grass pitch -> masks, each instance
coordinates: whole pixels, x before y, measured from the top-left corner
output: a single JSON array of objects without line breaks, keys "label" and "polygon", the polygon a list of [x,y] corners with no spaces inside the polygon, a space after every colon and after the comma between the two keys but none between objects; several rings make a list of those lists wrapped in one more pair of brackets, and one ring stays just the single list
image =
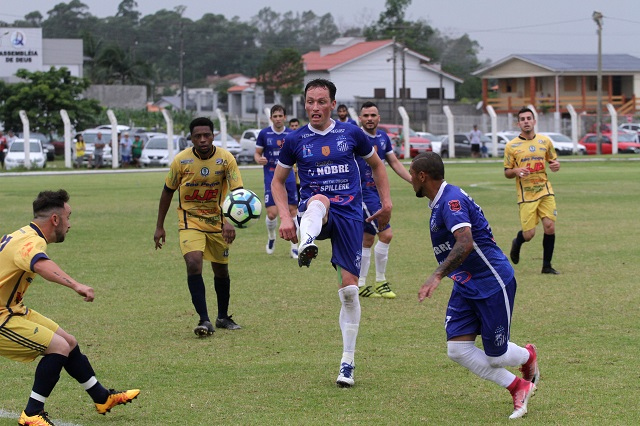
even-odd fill
[{"label": "grass pitch", "polygon": [[[211,339],[197,339],[192,331],[197,321],[187,290],[185,268],[177,242],[175,198],[165,224],[167,243],[162,251],[154,251],[153,236],[165,171],[146,173],[0,176],[0,235],[29,223],[33,199],[39,190],[65,188],[71,193],[72,227],[64,244],[50,244],[48,254],[76,279],[95,288],[96,302],[86,303],[69,289],[36,278],[26,297],[26,305],[52,318],[77,337],[103,385],[118,389],[141,388],[139,399],[100,417],[87,394],[64,372],[46,407],[56,424],[93,425],[324,425],[348,422],[358,425],[385,424],[507,424],[513,406],[508,391],[480,379],[447,358],[443,320],[451,284],[445,279],[433,298],[419,305],[416,292],[436,265],[429,238],[427,199],[416,199],[411,187],[391,172],[393,237],[387,276],[399,298],[394,300],[364,299],[356,355],[355,388],[339,390],[335,384],[342,347],[338,320],[339,304],[336,275],[330,264],[330,243],[320,242],[320,254],[307,269],[288,257],[289,244],[279,239],[274,256],[265,255],[266,231],[263,219],[247,230],[240,230],[231,250],[230,270],[232,283],[230,312],[243,329],[233,332],[219,329]],[[522,422],[540,424],[635,424],[640,416],[637,400],[640,374],[636,368],[639,343],[638,237],[640,162],[624,161],[563,162],[561,172],[550,174],[558,205],[557,239],[553,264],[563,275],[541,276],[542,230],[522,250],[520,264],[515,266],[519,286],[513,316],[512,341],[522,345],[530,341],[538,346],[542,381]],[[513,180],[504,179],[500,162],[446,163],[446,180],[463,188],[482,206],[500,246],[507,252],[519,226]],[[36,363],[20,364],[1,358],[0,426],[17,423],[9,414],[22,411],[30,392]],[[261,169],[242,169],[245,186],[262,195]],[[203,269],[211,317],[216,313],[212,271]],[[368,279],[376,278],[372,264]]]}]

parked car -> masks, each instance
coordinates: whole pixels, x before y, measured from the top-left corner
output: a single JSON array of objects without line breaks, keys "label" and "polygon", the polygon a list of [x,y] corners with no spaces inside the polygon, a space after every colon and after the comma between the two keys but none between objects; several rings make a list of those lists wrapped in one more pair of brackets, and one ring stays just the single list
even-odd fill
[{"label": "parked car", "polygon": [[[394,143],[394,151],[398,158],[404,158],[404,148],[403,141],[401,137],[402,128],[403,126],[395,124],[379,124],[378,128],[386,132],[389,137]],[[413,158],[419,154],[419,153],[432,151],[431,143],[429,139],[419,137],[414,130],[409,129],[410,157]]]},{"label": "parked car", "polygon": [[254,128],[245,130],[242,134],[240,140],[241,151],[236,157],[239,164],[247,164],[254,163],[254,155],[256,146],[257,138],[261,129]]},{"label": "parked car", "polygon": [[[144,146],[140,159],[140,164],[146,167],[157,166],[165,167],[169,166],[168,135],[161,135],[150,138]],[[192,146],[190,141],[189,141],[184,137],[175,135],[173,138],[173,155],[175,155],[186,148]]]},{"label": "parked car", "polygon": [[86,145],[84,161],[89,165],[92,163],[95,149],[95,142],[97,139],[97,134],[102,133],[102,140],[104,141],[105,145],[103,156],[103,165],[108,166],[112,166],[112,156],[111,135],[110,131],[103,129],[87,129],[81,132]]},{"label": "parked car", "polygon": [[[638,135],[626,132],[618,132],[618,153],[627,153],[636,154],[640,153],[640,143],[638,143]],[[597,135],[593,133],[587,133],[579,142],[586,147],[586,154],[593,155],[597,153]],[[602,154],[612,154],[612,142],[610,136],[603,134],[602,139],[601,150]]]},{"label": "parked car", "polygon": [[[16,139],[5,151],[5,157],[4,161],[6,170],[9,170],[25,166],[25,143],[24,139]],[[29,156],[31,168],[46,168],[47,158],[46,153],[40,140],[35,138],[30,138],[29,150],[30,150]]]},{"label": "parked car", "polygon": [[618,126],[619,130],[623,130],[631,132],[636,132],[640,138],[640,123],[624,123]]},{"label": "parked car", "polygon": [[[467,134],[463,133],[456,133],[454,136],[455,158],[463,157],[471,157],[471,142]],[[449,147],[449,135],[441,135],[441,139],[440,156],[443,158],[449,158],[450,154]]]},{"label": "parked car", "polygon": [[[442,135],[436,135],[430,134],[429,140],[430,140],[432,151],[435,153],[440,154],[441,147],[441,143]],[[415,132],[418,134],[423,133],[427,133],[425,132]]]},{"label": "parked car", "polygon": [[[226,148],[232,155],[237,156],[242,150],[241,146],[236,139],[235,139],[229,134],[227,134],[227,138],[226,143],[227,144]],[[222,133],[217,133],[214,137],[214,142],[213,140],[214,145],[218,147],[222,147]],[[254,150],[255,152],[255,147]]]},{"label": "parked car", "polygon": [[[538,132],[542,135],[549,137],[558,155],[573,155],[574,145],[572,139],[566,135],[561,133],[547,132]],[[586,147],[578,142],[577,147],[576,155],[586,155]]]},{"label": "parked car", "polygon": [[[47,136],[41,133],[35,132],[30,132],[30,138],[40,140],[41,143],[46,153],[47,161],[55,161],[55,146],[51,142]],[[24,138],[24,133],[18,133],[17,136],[19,138]]]},{"label": "parked car", "polygon": [[[518,136],[519,132],[505,131],[500,132],[496,132],[497,139],[498,145],[497,152],[498,150],[498,158],[504,157],[504,151],[507,143]],[[484,135],[488,140],[486,144],[488,151],[488,156],[493,157],[492,133],[490,132]]]}]

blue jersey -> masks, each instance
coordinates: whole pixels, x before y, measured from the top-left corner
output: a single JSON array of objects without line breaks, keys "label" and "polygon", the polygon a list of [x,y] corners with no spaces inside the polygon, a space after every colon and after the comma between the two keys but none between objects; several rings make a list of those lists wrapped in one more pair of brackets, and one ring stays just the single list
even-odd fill
[{"label": "blue jersey", "polygon": [[332,121],[331,125],[326,130],[321,132],[307,125],[288,135],[285,139],[285,143],[280,152],[278,163],[281,167],[290,168],[297,162],[300,184],[300,197],[299,212],[306,211],[306,201],[315,194],[323,194],[329,198],[332,212],[360,221],[362,220],[362,195],[359,169],[355,157],[360,156],[368,158],[374,153],[371,145],[361,129],[350,124]]},{"label": "blue jersey", "polygon": [[[255,146],[263,148],[262,155],[267,159],[267,163],[263,167],[265,188],[270,188],[275,169],[281,149],[284,143],[285,136],[293,131],[285,127],[282,132],[278,133],[270,126],[260,131]],[[287,183],[295,182],[295,178],[294,173],[290,173],[287,179]]]},{"label": "blue jersey", "polygon": [[[366,132],[364,132],[375,151],[384,164],[386,160],[386,156],[389,152],[393,152],[392,144],[386,132],[378,129],[374,137]],[[375,196],[378,196],[377,187],[373,178],[372,168],[363,159],[359,157],[357,159],[360,170],[362,190],[366,197],[368,193],[375,193]]]},{"label": "blue jersey", "polygon": [[443,182],[436,197],[429,205],[432,210],[430,220],[430,229],[433,248],[437,260],[439,264],[443,262],[453,247],[456,241],[453,232],[462,227],[470,227],[474,243],[474,248],[462,264],[448,275],[454,282],[454,290],[460,292],[463,296],[473,299],[485,298],[499,291],[514,279],[514,271],[508,259],[495,242],[491,229],[481,209],[468,194],[458,187]]}]

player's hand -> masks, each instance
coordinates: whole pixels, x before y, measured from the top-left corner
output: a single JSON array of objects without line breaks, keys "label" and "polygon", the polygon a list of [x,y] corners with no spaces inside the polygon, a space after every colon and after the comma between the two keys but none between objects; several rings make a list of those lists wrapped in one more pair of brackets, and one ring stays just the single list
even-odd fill
[{"label": "player's hand", "polygon": [[418,299],[420,303],[426,298],[431,298],[431,297],[439,285],[441,280],[435,275],[431,275],[425,282],[421,287],[418,294]]},{"label": "player's hand", "polygon": [[235,239],[236,235],[236,231],[234,226],[232,224],[225,221],[222,226],[222,234],[224,241],[228,244],[232,244]]},{"label": "player's hand", "polygon": [[83,300],[87,302],[92,302],[94,299],[94,292],[93,288],[90,287],[82,284],[79,284],[78,289],[77,287],[75,291],[80,295],[83,296]]},{"label": "player's hand", "polygon": [[522,178],[529,176],[530,172],[527,168],[518,168],[520,169],[516,169],[519,177]]},{"label": "player's hand", "polygon": [[292,242],[297,245],[298,241],[297,234],[297,229],[293,221],[294,220],[291,216],[284,218],[281,217],[281,224],[279,230],[280,237],[285,240]]},{"label": "player's hand", "polygon": [[166,234],[164,228],[157,228],[154,235],[155,249],[161,249],[164,244],[165,244]]},{"label": "player's hand", "polygon": [[387,207],[383,206],[383,207],[371,216],[365,220],[370,223],[377,218],[378,228],[383,230],[388,224],[390,220],[391,214],[391,206]]},{"label": "player's hand", "polygon": [[262,156],[260,158],[259,156],[257,163],[260,165],[266,165],[268,161],[266,157]]},{"label": "player's hand", "polygon": [[551,171],[555,172],[559,171],[560,167],[560,162],[556,160],[552,160],[550,161],[549,162],[549,167]]}]

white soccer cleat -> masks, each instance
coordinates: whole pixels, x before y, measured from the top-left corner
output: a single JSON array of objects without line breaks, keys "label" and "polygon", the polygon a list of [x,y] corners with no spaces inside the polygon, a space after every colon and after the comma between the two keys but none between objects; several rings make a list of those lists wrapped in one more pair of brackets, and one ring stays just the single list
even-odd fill
[{"label": "white soccer cleat", "polygon": [[312,260],[317,256],[318,252],[318,248],[315,244],[313,239],[309,242],[306,242],[300,245],[298,249],[298,261],[299,267],[305,266],[309,267]]},{"label": "white soccer cleat", "polygon": [[294,259],[298,259],[298,249],[296,248],[291,248],[290,251],[290,257]]},{"label": "white soccer cleat", "polygon": [[266,253],[270,255],[274,253],[275,241],[275,239],[269,239],[266,245]]},{"label": "white soccer cleat", "polygon": [[355,382],[354,379],[354,374],[355,366],[351,364],[343,362],[341,366],[339,375],[336,381],[337,386],[344,388],[353,386]]}]

